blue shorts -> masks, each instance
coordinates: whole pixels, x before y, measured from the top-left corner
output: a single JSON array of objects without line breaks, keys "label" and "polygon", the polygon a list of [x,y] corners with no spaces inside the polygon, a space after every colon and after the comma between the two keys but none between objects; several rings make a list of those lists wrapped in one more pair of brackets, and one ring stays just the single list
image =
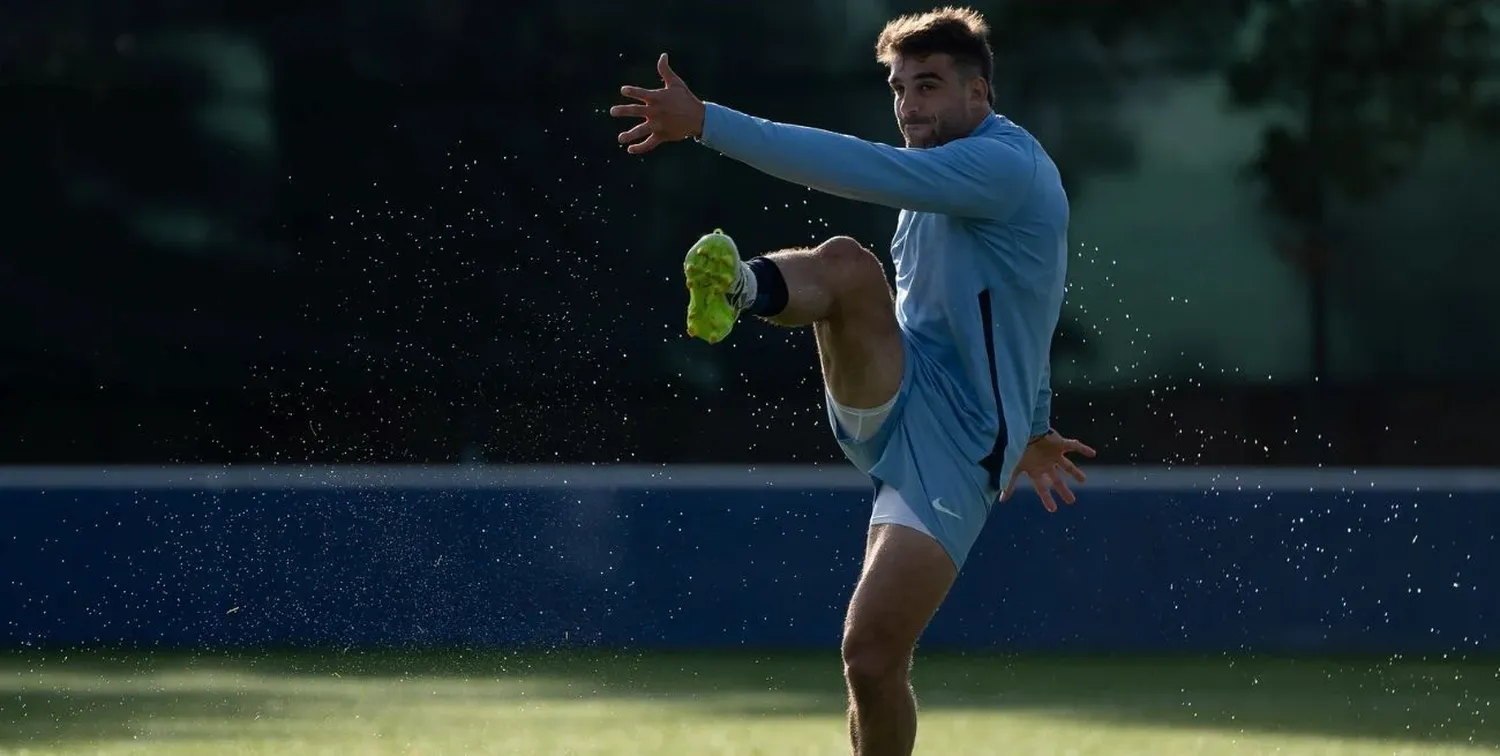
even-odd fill
[{"label": "blue shorts", "polygon": [[[840,426],[830,402],[829,417],[835,436],[847,459],[873,479],[877,494],[883,485],[895,489],[928,531],[944,548],[959,570],[985,525],[999,492],[994,475],[982,465],[976,455],[961,447],[954,431],[963,421],[946,392],[939,390],[937,370],[905,338],[905,364],[901,386],[890,413],[873,437],[858,442]],[[1006,471],[1014,467],[1016,454],[1007,448],[1002,456]]]}]

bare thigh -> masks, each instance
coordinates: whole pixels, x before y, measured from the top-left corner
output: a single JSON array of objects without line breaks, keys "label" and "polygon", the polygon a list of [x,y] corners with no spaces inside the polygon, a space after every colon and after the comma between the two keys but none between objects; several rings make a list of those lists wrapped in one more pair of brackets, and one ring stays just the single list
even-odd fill
[{"label": "bare thigh", "polygon": [[955,564],[940,544],[930,536],[900,525],[882,524],[871,527],[862,573],[851,600],[845,623],[843,649],[846,666],[871,675],[886,673],[909,664],[912,649],[947,595],[956,577]]},{"label": "bare thigh", "polygon": [[847,407],[862,409],[878,407],[897,395],[904,372],[904,348],[896,315],[894,296],[878,258],[850,237],[835,237],[812,249],[782,252],[771,255],[781,270],[789,288],[789,307],[771,321],[786,325],[813,324],[825,383],[834,400]]}]

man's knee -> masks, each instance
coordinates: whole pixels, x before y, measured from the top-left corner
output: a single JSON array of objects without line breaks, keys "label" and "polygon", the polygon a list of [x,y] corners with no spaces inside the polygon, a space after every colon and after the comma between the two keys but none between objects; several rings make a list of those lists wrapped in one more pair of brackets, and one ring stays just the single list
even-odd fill
[{"label": "man's knee", "polygon": [[873,622],[865,623],[856,620],[847,627],[842,644],[842,653],[845,678],[850,689],[856,696],[866,692],[874,692],[892,686],[905,686],[914,648],[914,641],[902,638]]},{"label": "man's knee", "polygon": [[825,241],[813,250],[823,261],[832,278],[837,281],[839,288],[853,295],[862,295],[887,304],[891,298],[890,290],[883,266],[875,255],[853,238],[845,236],[836,236]]},{"label": "man's knee", "polygon": [[842,646],[845,674],[852,692],[857,696],[863,691],[880,691],[891,685],[904,686],[918,639],[944,599],[957,572],[943,547],[929,536],[899,525],[881,524],[872,527],[867,552],[865,568],[851,600]]}]

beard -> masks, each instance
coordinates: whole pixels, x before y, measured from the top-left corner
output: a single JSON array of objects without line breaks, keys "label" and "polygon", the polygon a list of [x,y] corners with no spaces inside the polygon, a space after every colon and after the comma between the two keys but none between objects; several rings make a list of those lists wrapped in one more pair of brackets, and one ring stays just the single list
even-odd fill
[{"label": "beard", "polygon": [[945,128],[942,120],[935,118],[931,118],[920,121],[911,121],[901,124],[901,129],[907,148],[930,148],[940,146],[962,135],[949,134],[950,129]]}]

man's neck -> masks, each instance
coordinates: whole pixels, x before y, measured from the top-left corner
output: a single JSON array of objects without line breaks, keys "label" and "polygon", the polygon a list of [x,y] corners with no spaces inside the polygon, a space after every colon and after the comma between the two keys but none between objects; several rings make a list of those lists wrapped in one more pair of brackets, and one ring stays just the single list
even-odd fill
[{"label": "man's neck", "polygon": [[972,122],[966,132],[967,134],[971,135],[981,127],[994,113],[993,109],[986,109],[977,119]]}]

